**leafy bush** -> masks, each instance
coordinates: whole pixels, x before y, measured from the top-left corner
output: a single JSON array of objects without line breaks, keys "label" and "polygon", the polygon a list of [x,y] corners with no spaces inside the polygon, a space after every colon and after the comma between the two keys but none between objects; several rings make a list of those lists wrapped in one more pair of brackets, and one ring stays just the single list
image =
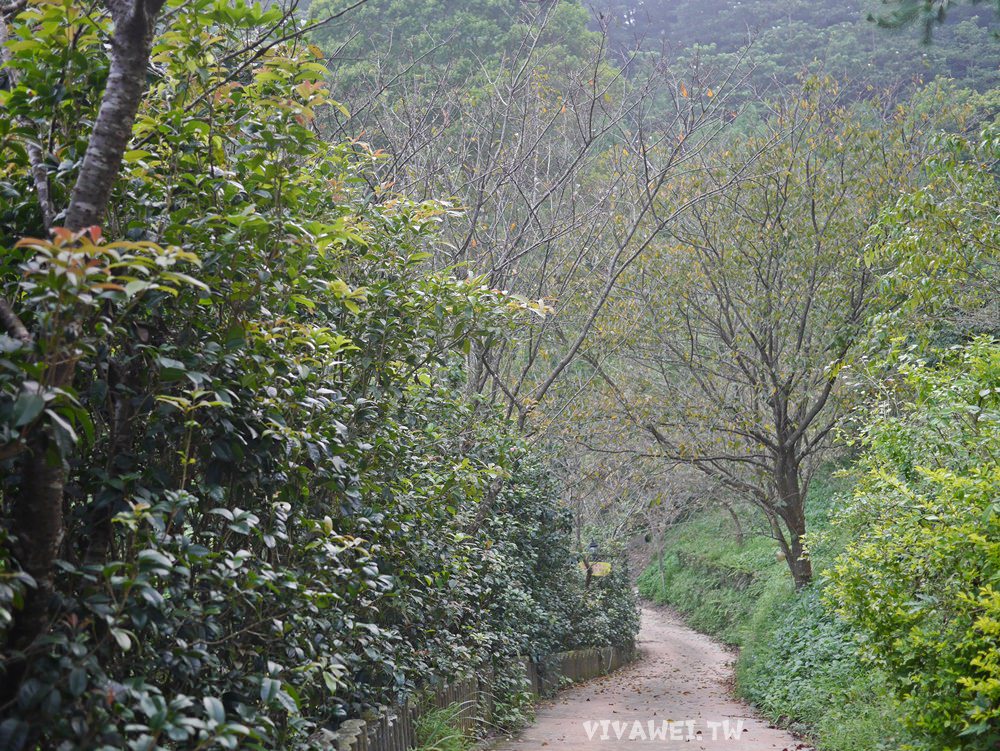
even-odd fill
[{"label": "leafy bush", "polygon": [[904,353],[899,359],[898,402],[877,404],[859,439],[863,452],[857,466],[857,484],[852,501],[839,520],[856,538],[841,555],[830,577],[829,600],[861,636],[864,656],[889,674],[909,725],[933,736],[936,749],[992,749],[1000,739],[1000,668],[997,661],[1000,631],[1000,597],[996,589],[1000,562],[995,541],[1000,530],[997,502],[1000,483],[1000,347],[994,339],[981,338],[966,346],[952,349],[933,365]]},{"label": "leafy bush", "polygon": [[[290,31],[278,8],[200,0],[174,3],[154,46],[151,90],[141,109],[105,233],[129,239],[109,244],[97,229],[17,242],[24,235],[45,235],[32,201],[32,169],[21,151],[1,168],[6,202],[0,216],[0,285],[32,335],[28,340],[0,335],[0,638],[3,678],[0,690],[0,747],[14,749],[309,748],[320,730],[416,690],[428,677],[494,670],[501,700],[516,701],[522,689],[514,656],[559,648],[628,641],[636,627],[630,588],[585,588],[556,486],[508,421],[465,389],[462,361],[472,344],[510,335],[517,316],[536,313],[477,279],[462,280],[424,267],[436,226],[454,209],[440,202],[415,203],[369,187],[374,154],[363,144],[324,144],[313,127],[316,112],[329,106],[316,53],[292,38],[255,57],[244,39]],[[76,3],[38,0],[12,22],[14,84],[0,100],[19,123],[51,118],[52,152],[66,158],[49,176],[57,199],[72,185],[82,147],[80,123],[91,120],[102,75],[82,52],[108,43],[108,20]],[[40,456],[62,473],[67,491],[51,516],[32,507],[33,469]],[[50,577],[33,534],[50,521],[58,569]]]}]

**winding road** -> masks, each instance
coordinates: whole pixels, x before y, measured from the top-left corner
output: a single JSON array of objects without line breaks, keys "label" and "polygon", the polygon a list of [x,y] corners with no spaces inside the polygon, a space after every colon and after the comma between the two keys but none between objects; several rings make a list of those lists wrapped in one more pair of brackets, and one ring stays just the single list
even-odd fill
[{"label": "winding road", "polygon": [[639,748],[696,751],[806,751],[810,746],[756,716],[750,707],[734,698],[731,692],[733,654],[718,643],[684,625],[680,618],[665,609],[644,607],[638,642],[640,660],[612,674],[569,688],[538,707],[536,722],[515,738],[493,745],[494,751],[607,751]]}]

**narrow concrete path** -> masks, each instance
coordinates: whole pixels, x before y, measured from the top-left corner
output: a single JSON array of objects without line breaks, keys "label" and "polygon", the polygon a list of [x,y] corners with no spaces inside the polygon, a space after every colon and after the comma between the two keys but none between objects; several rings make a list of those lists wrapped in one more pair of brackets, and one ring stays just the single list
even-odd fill
[{"label": "narrow concrete path", "polygon": [[810,747],[754,715],[750,707],[731,696],[733,654],[711,639],[685,626],[677,616],[664,609],[644,608],[638,641],[640,660],[616,673],[561,691],[556,698],[539,705],[536,722],[515,739],[495,744],[494,751],[612,751],[620,749],[659,749],[695,751],[804,751]]}]

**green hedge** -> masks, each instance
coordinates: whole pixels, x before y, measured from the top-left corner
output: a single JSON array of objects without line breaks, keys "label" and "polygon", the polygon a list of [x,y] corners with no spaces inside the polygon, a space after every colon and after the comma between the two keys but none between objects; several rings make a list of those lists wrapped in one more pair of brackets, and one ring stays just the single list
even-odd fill
[{"label": "green hedge", "polygon": [[[472,280],[427,268],[437,225],[454,211],[449,205],[372,192],[371,166],[380,158],[363,143],[327,144],[316,134],[315,114],[330,105],[315,50],[293,40],[246,60],[245,39],[292,32],[280,11],[216,0],[197,0],[173,11],[156,38],[151,88],[137,119],[136,137],[145,147],[128,152],[105,234],[59,232],[50,240],[39,224],[30,165],[17,149],[0,169],[4,201],[0,216],[0,289],[33,335],[29,344],[0,335],[0,658],[0,747],[80,749],[311,748],[318,732],[431,681],[481,670],[496,673],[500,705],[515,706],[522,688],[515,656],[630,641],[638,624],[625,570],[586,589],[557,486],[508,421],[467,389],[463,362],[473,343],[509,336],[530,306]],[[57,199],[67,191],[105,78],[94,50],[109,42],[110,22],[72,1],[34,5],[12,22],[14,86],[0,93],[6,112],[0,138],[14,120],[53,117],[51,150],[67,160],[50,178]],[[37,447],[65,478],[61,516],[34,509]],[[59,530],[54,576],[31,538],[40,521]],[[72,381],[61,385],[52,372],[72,362]]]}]

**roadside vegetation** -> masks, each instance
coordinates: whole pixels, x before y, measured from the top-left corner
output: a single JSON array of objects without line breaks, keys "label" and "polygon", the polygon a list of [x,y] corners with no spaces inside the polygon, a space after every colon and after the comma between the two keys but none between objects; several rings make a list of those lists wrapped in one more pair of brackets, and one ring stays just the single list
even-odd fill
[{"label": "roadside vegetation", "polygon": [[[914,398],[890,413],[877,416],[859,440],[860,458],[826,467],[809,492],[810,554],[818,575],[815,584],[795,590],[773,539],[759,530],[737,540],[731,515],[719,507],[698,511],[676,521],[664,535],[665,554],[641,573],[638,589],[645,598],[677,608],[694,627],[739,648],[736,690],[773,720],[813,739],[822,750],[988,748],[993,738],[996,607],[995,503],[1000,482],[1000,355],[994,341],[981,338],[965,348],[954,348],[933,365],[907,356],[899,369]],[[752,531],[752,517],[741,520]]]}]

